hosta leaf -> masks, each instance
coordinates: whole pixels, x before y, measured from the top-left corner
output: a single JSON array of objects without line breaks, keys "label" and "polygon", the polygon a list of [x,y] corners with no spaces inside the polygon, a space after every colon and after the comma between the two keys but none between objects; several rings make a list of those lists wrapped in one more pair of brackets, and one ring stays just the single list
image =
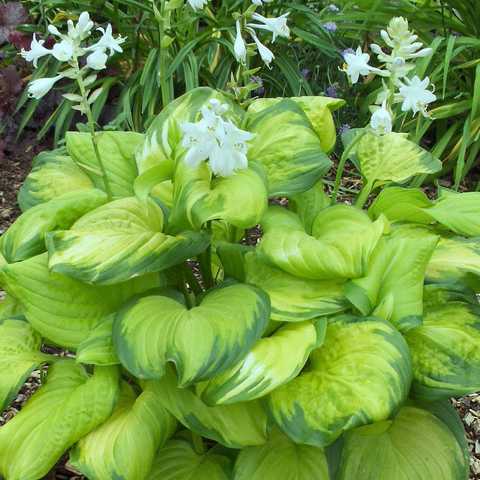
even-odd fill
[{"label": "hosta leaf", "polygon": [[296,377],[304,366],[312,350],[320,346],[324,338],[326,327],[326,320],[319,320],[314,323],[308,321],[288,324],[279,328],[269,337],[261,338],[241,361],[226,371],[208,381],[202,392],[202,399],[212,405],[228,404],[252,400],[266,395],[276,388]]},{"label": "hosta leaf", "polygon": [[413,188],[389,187],[382,190],[368,210],[369,215],[373,218],[377,218],[383,214],[392,222],[400,221],[406,221],[415,223],[428,224],[433,223],[433,220],[424,209],[428,209],[432,203],[421,189]]},{"label": "hosta leaf", "polygon": [[442,168],[441,162],[430,153],[420,147],[415,143],[407,139],[405,134],[391,132],[385,135],[377,135],[370,132],[366,132],[355,147],[355,151],[361,172],[368,184],[383,183],[391,181],[401,183],[413,176],[422,173],[435,173]]},{"label": "hosta leaf", "polygon": [[438,243],[429,261],[426,272],[426,279],[431,282],[445,283],[466,283],[477,291],[480,291],[480,238],[475,238],[467,239],[459,237],[453,237],[451,238],[441,238]]},{"label": "hosta leaf", "polygon": [[270,207],[262,222],[264,233],[259,250],[273,265],[293,275],[304,278],[315,279],[339,279],[354,278],[362,276],[369,259],[378,241],[387,227],[383,217],[374,222],[369,219],[366,213],[354,207],[345,205],[336,205],[320,211],[313,223],[311,236],[306,233],[302,224],[296,214],[280,207]]},{"label": "hosta leaf", "polygon": [[[134,132],[123,132],[105,131],[96,134],[99,153],[105,168],[108,181],[114,197],[126,197],[133,194],[133,183],[138,174],[135,159],[135,152],[144,139],[144,135]],[[101,169],[96,157],[90,133],[67,132],[65,139],[68,152],[75,162],[89,177],[97,188],[104,190],[104,182]]]},{"label": "hosta leaf", "polygon": [[213,449],[205,453],[197,453],[188,441],[180,439],[172,439],[163,448],[159,450],[155,459],[154,464],[148,478],[151,480],[185,480],[189,479],[202,480],[231,480],[231,462],[229,458],[215,453]]},{"label": "hosta leaf", "polygon": [[399,480],[422,479],[451,480],[466,480],[468,476],[468,465],[462,450],[454,435],[446,425],[432,414],[423,409],[408,406],[401,409],[394,419],[361,427],[346,433],[338,480],[371,480],[378,479]]},{"label": "hosta leaf", "polygon": [[347,316],[339,316],[336,320],[328,325],[326,338],[323,346],[313,352],[310,357],[310,366],[299,376],[287,384],[273,391],[269,399],[269,412],[282,430],[296,442],[322,447],[331,443],[345,431],[353,427],[385,419],[405,400],[409,390],[411,378],[411,362],[407,344],[401,335],[389,324],[378,319]]},{"label": "hosta leaf", "polygon": [[390,235],[382,239],[372,257],[365,277],[353,280],[346,285],[346,296],[363,315],[371,314],[378,305],[390,304],[382,318],[389,320],[402,330],[416,326],[421,323],[421,318],[423,311],[423,286],[426,267],[439,238],[427,230],[406,225],[408,226],[395,228]]},{"label": "hosta leaf", "polygon": [[413,392],[418,397],[430,400],[460,396],[480,390],[480,306],[458,301],[452,301],[435,305],[431,305],[426,309],[422,325],[408,332],[405,337],[409,345],[412,356],[414,377]]},{"label": "hosta leaf", "polygon": [[234,473],[234,480],[275,480],[284,479],[307,480],[330,480],[326,456],[321,448],[308,445],[300,445],[293,443],[287,436],[273,429],[266,445],[245,448],[240,453],[235,464]]},{"label": "hosta leaf", "polygon": [[47,202],[34,206],[22,214],[9,228],[2,238],[2,250],[7,262],[17,262],[31,257],[45,251],[45,234],[53,230],[69,228],[75,221],[86,213],[98,207],[107,201],[106,193],[94,188],[87,190],[81,190],[64,194]]},{"label": "hosta leaf", "polygon": [[453,232],[461,235],[470,236],[480,236],[480,192],[453,193],[442,189],[440,198],[436,201],[432,207],[427,210],[427,213],[435,220]]},{"label": "hosta leaf", "polygon": [[76,354],[76,360],[80,363],[108,366],[112,365],[121,364],[116,354],[113,343],[113,325],[115,314],[111,314],[91,330],[88,335],[78,346]]},{"label": "hosta leaf", "polygon": [[307,116],[295,102],[289,99],[285,99],[258,112],[250,112],[247,117],[247,130],[255,134],[248,152],[249,159],[262,164],[267,172],[269,192],[270,196],[281,195],[288,195],[304,191],[312,187],[330,168],[331,162],[323,151],[319,138],[316,134]]},{"label": "hosta leaf", "polygon": [[178,388],[173,370],[167,370],[167,374],[160,381],[162,392],[160,400],[165,407],[186,427],[202,436],[216,441],[230,448],[241,448],[247,446],[260,445],[266,442],[267,416],[259,401],[243,402],[230,405],[207,406],[191,388]]},{"label": "hosta leaf", "polygon": [[18,202],[22,211],[25,211],[30,208],[58,197],[64,194],[82,190],[88,190],[94,187],[90,179],[76,164],[66,153],[62,148],[57,150],[42,152],[33,160],[33,167],[19,191],[18,198]]},{"label": "hosta leaf", "polygon": [[[22,313],[22,309],[20,304],[13,296],[6,294],[0,301],[0,325],[3,320],[10,318],[21,319],[25,319]],[[2,266],[0,263],[0,270]]]},{"label": "hosta leaf", "polygon": [[60,274],[49,272],[47,264],[47,254],[43,254],[21,262],[7,265],[0,272],[0,282],[8,293],[20,302],[25,315],[36,331],[53,342],[66,347],[75,348],[90,335],[91,330],[103,321],[106,316],[118,310],[123,303],[137,294],[162,285],[164,281],[157,274],[137,278],[130,281],[112,286],[95,286],[82,283]]},{"label": "hosta leaf", "polygon": [[325,194],[322,182],[317,182],[313,187],[306,191],[293,195],[289,199],[289,208],[296,212],[303,224],[306,232],[310,235],[312,234],[312,227],[315,219],[319,212],[330,205],[330,198]]},{"label": "hosta leaf", "polygon": [[[319,96],[305,96],[303,97],[291,97],[292,100],[299,105],[306,114],[320,140],[323,151],[328,152],[335,146],[336,138],[336,130],[332,114],[336,110],[342,107],[346,102],[341,99]],[[249,107],[248,112],[259,112],[283,100],[283,98],[260,98],[253,101]]]},{"label": "hosta leaf", "polygon": [[111,202],[89,213],[76,222],[70,230],[50,233],[47,238],[47,244],[50,256],[48,265],[53,271],[68,275],[85,282],[105,284],[117,283],[141,274],[164,270],[204,250],[210,242],[207,233],[185,232],[173,237],[162,232],[163,226],[163,211],[152,199],[139,200],[135,197],[128,197]]},{"label": "hosta leaf", "polygon": [[159,394],[158,386],[151,382],[147,382],[142,393],[137,398],[130,385],[123,383],[120,398],[111,417],[97,428],[81,439],[70,455],[70,463],[90,479],[101,480],[121,479],[126,480],[136,480],[151,479],[149,473],[156,452],[176,430],[176,420],[161,404],[158,399]]},{"label": "hosta leaf", "polygon": [[96,367],[94,374],[89,378],[84,369],[72,360],[61,360],[50,367],[47,382],[31,398],[21,412],[0,429],[0,472],[10,480],[36,480],[44,477],[68,448],[108,418],[112,411],[118,394],[119,375],[116,367]]},{"label": "hosta leaf", "polygon": [[269,295],[271,304],[271,320],[293,322],[307,320],[340,312],[348,308],[348,303],[345,298],[343,292],[345,284],[343,280],[333,281],[302,279],[270,265],[254,248],[222,241],[217,244],[217,252],[220,257],[225,276],[234,278],[239,281],[252,284],[260,288]]},{"label": "hosta leaf", "polygon": [[140,146],[136,154],[136,160],[140,174],[151,168],[165,163],[173,169],[173,151],[181,141],[182,133],[180,126],[182,122],[194,122],[200,119],[200,108],[207,104],[209,100],[215,99],[227,104],[229,108],[225,116],[236,124],[240,124],[244,112],[225,96],[219,92],[208,87],[201,87],[193,89],[170,103],[162,111],[155,119],[147,130],[144,141]]},{"label": "hosta leaf", "polygon": [[122,363],[131,373],[140,378],[158,379],[164,375],[166,363],[171,361],[175,364],[181,386],[209,378],[225,370],[241,359],[261,336],[268,322],[270,309],[268,296],[257,288],[242,284],[235,284],[215,289],[206,294],[201,304],[188,310],[184,304],[171,296],[161,295],[143,297],[126,306],[118,315],[114,327],[114,341],[117,353]]},{"label": "hosta leaf", "polygon": [[203,162],[197,169],[186,165],[181,158],[176,167],[174,178],[173,208],[169,218],[169,229],[176,231],[191,228],[198,230],[207,221],[217,219],[224,220],[239,228],[244,229],[256,225],[262,217],[267,207],[267,190],[265,176],[262,168],[252,163],[248,169],[237,171],[234,175],[227,177],[219,177],[212,179],[212,175],[207,165]]},{"label": "hosta leaf", "polygon": [[15,397],[30,373],[41,364],[48,361],[51,357],[40,352],[41,342],[41,338],[33,329],[30,324],[25,321],[17,319],[7,319],[0,323],[0,370],[2,373],[0,377],[0,410],[4,410],[6,407]]}]

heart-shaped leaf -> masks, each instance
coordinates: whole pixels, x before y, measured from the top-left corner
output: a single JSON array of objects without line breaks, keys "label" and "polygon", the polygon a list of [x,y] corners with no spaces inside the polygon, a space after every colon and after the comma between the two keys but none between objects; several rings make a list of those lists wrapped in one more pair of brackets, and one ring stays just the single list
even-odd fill
[{"label": "heart-shaped leaf", "polygon": [[151,379],[160,378],[164,375],[167,362],[175,363],[181,386],[209,378],[232,366],[248,353],[251,348],[264,332],[269,318],[270,308],[268,297],[265,293],[255,287],[243,284],[235,284],[215,289],[206,294],[198,306],[188,309],[182,302],[171,296],[161,295],[143,297],[126,306],[118,315],[114,327],[114,341],[117,353],[123,365],[133,374],[138,377]]},{"label": "heart-shaped leaf", "polygon": [[373,318],[363,318],[348,316],[340,316],[328,325],[326,338],[324,344],[310,355],[310,365],[299,377],[271,392],[268,404],[270,413],[280,428],[295,442],[322,447],[330,444],[345,431],[353,427],[385,419],[406,399],[410,387],[411,377],[411,362],[407,344],[399,332],[386,322]]},{"label": "heart-shaped leaf", "polygon": [[117,283],[145,273],[161,271],[200,253],[208,246],[209,238],[206,233],[184,232],[176,236],[171,236],[163,233],[163,211],[152,199],[142,201],[133,196],[111,202],[89,213],[76,222],[70,230],[52,232],[47,237],[47,244],[50,256],[48,265],[53,271],[68,275],[84,282],[106,284]]}]

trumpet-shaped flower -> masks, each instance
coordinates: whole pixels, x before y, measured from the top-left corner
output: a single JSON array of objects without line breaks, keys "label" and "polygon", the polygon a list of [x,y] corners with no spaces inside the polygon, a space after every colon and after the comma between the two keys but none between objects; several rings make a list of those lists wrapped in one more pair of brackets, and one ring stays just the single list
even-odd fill
[{"label": "trumpet-shaped flower", "polygon": [[106,62],[108,58],[107,54],[101,49],[97,49],[87,56],[86,63],[89,68],[96,70],[101,70],[106,68]]},{"label": "trumpet-shaped flower", "polygon": [[429,83],[429,78],[427,77],[422,80],[417,76],[415,76],[411,79],[405,78],[405,83],[400,82],[399,95],[402,101],[402,105],[401,107],[402,111],[408,111],[410,110],[415,114],[419,112],[426,116],[426,106],[436,100],[436,97],[431,90],[428,89]]},{"label": "trumpet-shaped flower", "polygon": [[234,44],[234,51],[235,57],[237,61],[243,64],[246,62],[246,58],[247,54],[246,46],[241,33],[240,23],[238,19],[236,22],[236,36]]},{"label": "trumpet-shaped flower", "polygon": [[193,10],[197,11],[195,10],[203,9],[206,4],[208,3],[208,0],[188,0],[188,2],[193,9]]},{"label": "trumpet-shaped flower", "polygon": [[111,24],[108,24],[105,30],[100,26],[97,30],[102,31],[102,36],[98,42],[90,46],[87,50],[100,50],[104,52],[109,49],[109,55],[112,56],[116,52],[124,52],[120,45],[125,42],[126,38],[119,35],[115,38],[112,34],[112,28]]},{"label": "trumpet-shaped flower", "polygon": [[211,170],[215,175],[224,176],[231,176],[235,171],[247,168],[248,164],[247,156],[248,146],[247,142],[253,137],[251,133],[241,130],[232,123],[224,120],[220,115],[226,111],[227,106],[213,99],[209,106],[201,108],[202,118],[199,122],[184,122],[181,126],[183,135],[181,145],[188,150],[184,160],[190,167],[196,167],[203,161],[207,161]]},{"label": "trumpet-shaped flower", "polygon": [[267,18],[255,12],[252,16],[253,19],[263,23],[257,24],[248,24],[249,27],[270,31],[272,34],[272,43],[274,43],[277,37],[290,38],[290,30],[287,24],[287,18],[289,14],[288,12],[278,17],[272,18]]},{"label": "trumpet-shaped flower", "polygon": [[40,99],[48,93],[52,88],[56,82],[62,78],[62,75],[56,75],[58,76],[47,78],[42,78],[34,80],[29,84],[28,88],[28,92],[29,96],[36,99]]},{"label": "trumpet-shaped flower", "polygon": [[272,62],[275,57],[272,51],[262,44],[256,35],[253,30],[250,32],[255,43],[262,60],[267,66],[268,67],[270,67],[270,63]]},{"label": "trumpet-shaped flower", "polygon": [[43,46],[45,40],[37,40],[35,34],[33,34],[33,38],[30,46],[30,50],[27,51],[24,49],[21,50],[21,55],[27,62],[32,62],[36,69],[38,60],[44,56],[53,53],[48,49]]},{"label": "trumpet-shaped flower", "polygon": [[390,113],[386,105],[386,100],[384,100],[381,107],[377,108],[372,115],[370,123],[371,128],[378,134],[384,134],[392,132],[392,118]]},{"label": "trumpet-shaped flower", "polygon": [[70,20],[67,21],[68,31],[68,37],[75,40],[80,41],[88,37],[89,36],[94,25],[91,20],[88,12],[82,12],[80,15],[76,26],[74,26],[73,22]]},{"label": "trumpet-shaped flower", "polygon": [[273,1],[274,0],[252,0],[252,4],[259,6],[261,6],[265,3],[269,3]]},{"label": "trumpet-shaped flower", "polygon": [[52,55],[58,60],[64,62],[70,61],[74,55],[75,51],[75,46],[71,39],[65,38],[60,42],[55,44],[52,49]]},{"label": "trumpet-shaped flower", "polygon": [[363,53],[360,45],[354,53],[347,53],[344,55],[345,65],[343,69],[350,79],[353,84],[357,83],[360,75],[365,76],[371,72],[379,74],[383,76],[387,76],[388,72],[383,71],[377,68],[373,67],[368,64],[370,57],[370,55],[366,53]]}]

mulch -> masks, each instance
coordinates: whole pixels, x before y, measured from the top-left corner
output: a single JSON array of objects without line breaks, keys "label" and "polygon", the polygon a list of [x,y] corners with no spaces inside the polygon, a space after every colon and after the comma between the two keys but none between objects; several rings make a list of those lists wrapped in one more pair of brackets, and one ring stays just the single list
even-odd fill
[{"label": "mulch", "polygon": [[[29,171],[32,158],[43,149],[50,148],[48,144],[38,144],[34,132],[27,131],[22,139],[18,142],[13,135],[6,136],[8,143],[2,145],[3,153],[0,157],[0,234],[4,232],[20,213],[16,200],[17,192]],[[480,393],[452,400],[463,421],[467,435],[470,454],[471,471],[470,480],[480,480]],[[33,372],[31,376],[24,385],[16,399],[7,410],[0,414],[0,427],[15,416],[32,394],[39,388],[45,369]],[[45,478],[45,480],[81,480],[85,478],[68,465],[66,455]],[[253,230],[246,243],[253,244],[257,242],[260,235],[258,231]],[[358,182],[353,176],[349,181],[348,187],[356,187]],[[0,299],[3,294],[0,290]],[[63,353],[57,351],[57,355]]]}]

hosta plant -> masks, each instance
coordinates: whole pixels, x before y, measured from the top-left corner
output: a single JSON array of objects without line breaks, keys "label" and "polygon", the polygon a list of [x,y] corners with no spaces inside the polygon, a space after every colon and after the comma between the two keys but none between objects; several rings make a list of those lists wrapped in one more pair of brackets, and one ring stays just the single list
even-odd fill
[{"label": "hosta plant", "polygon": [[[8,480],[42,479],[67,450],[70,464],[89,479],[158,479],[259,480],[295,478],[301,480],[465,480],[468,475],[468,453],[461,423],[447,399],[480,389],[480,308],[475,294],[480,288],[479,194],[441,191],[437,199],[427,198],[422,191],[399,185],[415,175],[438,171],[439,161],[398,134],[367,133],[351,149],[368,189],[381,191],[367,210],[363,209],[365,189],[356,205],[338,204],[324,193],[321,180],[331,165],[327,154],[336,141],[331,113],[342,101],[321,97],[255,100],[245,109],[220,92],[201,87],[172,102],[155,120],[145,135],[127,132],[98,132],[97,144],[106,172],[101,175],[90,134],[69,132],[64,149],[41,153],[18,195],[23,213],[2,237],[0,282],[7,294],[0,309],[0,403],[7,408],[32,370],[48,365],[47,378],[19,413],[0,429],[0,474]],[[257,246],[245,241],[245,231],[259,224],[262,238]],[[72,352],[69,358],[45,353],[44,344]],[[287,198],[288,208],[268,199]]]}]

